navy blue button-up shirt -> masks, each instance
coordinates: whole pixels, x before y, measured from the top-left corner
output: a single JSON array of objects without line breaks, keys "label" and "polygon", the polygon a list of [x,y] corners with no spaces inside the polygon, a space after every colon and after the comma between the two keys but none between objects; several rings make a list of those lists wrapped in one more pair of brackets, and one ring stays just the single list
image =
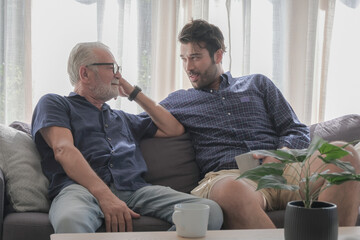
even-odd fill
[{"label": "navy blue button-up shirt", "polygon": [[39,130],[46,127],[55,126],[67,128],[71,131],[74,139],[74,144],[79,150],[99,177],[108,185],[112,182],[118,190],[135,190],[148,185],[142,177],[147,170],[146,164],[141,153],[139,146],[140,139],[144,137],[151,137],[158,131],[156,126],[149,117],[141,117],[123,112],[119,110],[112,110],[107,104],[103,104],[101,111],[84,98],[72,92],[68,97],[64,97],[54,94],[48,94],[40,99],[34,111],[32,125],[32,134],[38,149],[42,158],[42,167],[44,173],[50,181],[49,190],[49,195],[50,199],[56,196],[62,189],[70,184],[75,183],[66,174],[61,166],[54,158],[53,150],[48,146],[39,132]]},{"label": "navy blue button-up shirt", "polygon": [[309,131],[307,126],[299,122],[293,110],[277,87],[266,77],[262,75],[252,75],[235,78],[228,72],[223,75],[219,90],[204,89],[200,90],[192,89],[176,91],[159,103],[170,111],[184,126],[191,136],[195,150],[197,162],[203,175],[210,171],[216,171],[224,169],[233,169],[237,168],[234,156],[253,150],[264,149],[275,149],[283,147],[298,149],[307,147],[309,143]]}]

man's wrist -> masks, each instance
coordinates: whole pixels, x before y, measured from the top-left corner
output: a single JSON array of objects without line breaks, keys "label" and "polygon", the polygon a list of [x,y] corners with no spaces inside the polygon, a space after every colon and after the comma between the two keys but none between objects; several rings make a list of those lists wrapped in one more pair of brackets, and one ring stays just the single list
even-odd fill
[{"label": "man's wrist", "polygon": [[130,101],[133,101],[136,97],[142,90],[141,88],[135,85],[134,88],[134,89],[130,94],[128,97],[129,102]]}]

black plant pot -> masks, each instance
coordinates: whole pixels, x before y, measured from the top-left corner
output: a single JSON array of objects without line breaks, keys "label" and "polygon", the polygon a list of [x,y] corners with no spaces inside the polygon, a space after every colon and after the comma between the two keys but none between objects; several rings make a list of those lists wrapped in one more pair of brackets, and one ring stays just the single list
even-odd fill
[{"label": "black plant pot", "polygon": [[288,203],[286,209],[285,213],[284,232],[285,236],[285,240],[338,240],[338,220],[337,207],[335,204],[324,202],[313,202],[312,208],[304,208],[304,205],[302,201],[293,201]]}]

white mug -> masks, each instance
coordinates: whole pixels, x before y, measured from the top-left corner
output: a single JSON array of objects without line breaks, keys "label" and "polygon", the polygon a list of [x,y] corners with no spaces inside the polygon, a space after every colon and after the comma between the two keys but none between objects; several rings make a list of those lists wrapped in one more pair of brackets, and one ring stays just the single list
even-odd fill
[{"label": "white mug", "polygon": [[208,224],[209,214],[210,207],[206,204],[192,203],[182,203],[174,205],[174,211],[172,217],[173,221],[176,226],[176,231],[179,236],[184,237],[195,238],[200,237],[204,237],[206,234]]},{"label": "white mug", "polygon": [[252,153],[245,153],[235,157],[236,162],[241,174],[248,170],[252,169],[260,165],[260,163],[259,159],[256,159],[254,158]]}]

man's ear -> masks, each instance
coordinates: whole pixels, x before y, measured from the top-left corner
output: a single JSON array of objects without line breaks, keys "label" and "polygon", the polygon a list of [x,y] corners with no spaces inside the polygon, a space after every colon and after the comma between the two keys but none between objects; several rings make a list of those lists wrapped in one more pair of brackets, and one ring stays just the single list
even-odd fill
[{"label": "man's ear", "polygon": [[79,74],[80,80],[88,80],[88,71],[87,67],[83,66],[82,65],[79,69]]},{"label": "man's ear", "polygon": [[214,59],[216,64],[218,64],[222,62],[223,56],[223,51],[222,49],[218,49],[214,54]]}]

